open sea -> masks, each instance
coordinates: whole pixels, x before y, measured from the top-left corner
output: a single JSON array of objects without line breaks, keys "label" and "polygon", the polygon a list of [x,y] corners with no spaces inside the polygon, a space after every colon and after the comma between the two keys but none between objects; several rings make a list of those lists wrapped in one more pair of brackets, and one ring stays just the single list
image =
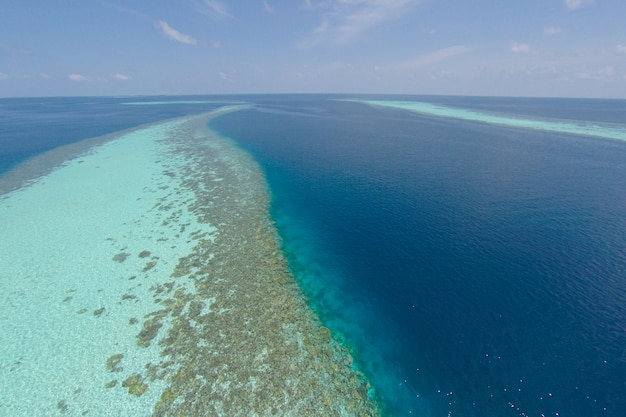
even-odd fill
[{"label": "open sea", "polygon": [[[289,264],[309,305],[353,357],[355,366],[371,383],[370,394],[387,416],[460,417],[622,417],[626,411],[626,100],[404,96],[259,95],[255,96],[118,97],[0,99],[0,175],[7,177],[27,160],[72,143],[148,123],[215,110],[224,105],[247,104],[210,120],[209,127],[251,155],[262,168],[271,194],[271,212]],[[0,332],[0,391],[6,391],[18,363],[1,356],[12,339]],[[0,329],[12,329],[10,308],[0,314]],[[15,277],[0,271],[3,288]],[[67,410],[65,399],[57,404],[59,415]],[[0,241],[8,226],[0,217]],[[80,333],[54,337],[81,338]]]}]

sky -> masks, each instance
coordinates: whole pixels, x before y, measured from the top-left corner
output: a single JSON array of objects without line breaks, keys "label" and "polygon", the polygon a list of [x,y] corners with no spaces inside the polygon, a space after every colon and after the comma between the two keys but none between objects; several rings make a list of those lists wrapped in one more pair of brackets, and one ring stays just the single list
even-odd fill
[{"label": "sky", "polygon": [[355,93],[626,98],[626,1],[622,0],[0,0],[0,97],[293,93]]}]

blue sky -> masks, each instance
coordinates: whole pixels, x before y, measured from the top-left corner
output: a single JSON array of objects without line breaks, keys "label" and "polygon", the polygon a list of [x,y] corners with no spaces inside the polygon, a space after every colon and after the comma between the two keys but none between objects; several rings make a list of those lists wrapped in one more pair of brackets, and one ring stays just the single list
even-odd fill
[{"label": "blue sky", "polygon": [[389,93],[516,96],[626,97],[626,0],[193,0],[0,0],[0,97],[67,95],[204,94],[243,93]]}]

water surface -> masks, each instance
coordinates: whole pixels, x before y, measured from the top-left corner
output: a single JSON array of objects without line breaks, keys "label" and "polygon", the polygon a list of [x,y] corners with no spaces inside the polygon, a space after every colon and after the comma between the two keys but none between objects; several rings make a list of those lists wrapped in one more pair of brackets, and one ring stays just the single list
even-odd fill
[{"label": "water surface", "polygon": [[[159,407],[187,405],[186,413],[201,413],[202,401],[179,402],[178,388],[140,370],[148,359],[131,356],[147,321],[147,337],[159,323],[158,340],[166,341],[169,329],[191,334],[168,348],[166,357],[179,353],[180,378],[164,381],[183,385],[192,380],[210,406],[225,405],[242,414],[256,388],[282,399],[279,415],[291,405],[299,414],[355,411],[355,401],[368,408],[367,393],[376,398],[386,414],[436,416],[620,416],[626,407],[624,380],[626,373],[626,255],[626,146],[606,133],[625,131],[626,100],[441,97],[272,95],[241,97],[162,97],[1,100],[0,165],[12,184],[28,184],[13,175],[39,160],[61,169],[40,171],[50,176],[16,193],[39,189],[44,203],[26,203],[1,230],[22,246],[7,244],[6,250],[21,252],[6,258],[3,277],[7,299],[2,319],[30,358],[68,340],[84,331],[70,330],[55,339],[45,333],[55,316],[38,309],[53,307],[67,327],[79,323],[101,326],[110,321],[123,337],[96,356],[83,381],[96,381],[97,389],[59,385],[65,392],[46,399],[46,407],[76,413],[97,408],[99,392],[123,396],[119,407],[165,400]],[[80,139],[174,117],[201,113],[243,101],[251,107],[222,114],[208,123],[221,144],[216,155],[198,138],[182,143],[176,129],[164,136],[160,146],[176,145],[175,158],[154,158],[146,167],[131,158],[154,155],[149,141],[135,149],[130,141],[100,160],[97,154],[64,163],[41,153],[70,144],[73,157],[94,146]],[[65,202],[79,201],[57,212],[61,218],[102,227],[115,235],[96,239],[77,232],[75,239],[45,239],[73,231],[59,222],[30,222]],[[71,265],[82,257],[71,249],[92,248],[107,269],[87,268],[85,273],[111,275],[114,281],[83,283]],[[3,383],[24,394],[29,387],[11,383],[13,376],[39,378],[36,370],[14,354],[2,356]],[[189,376],[200,371],[210,382],[219,377],[219,362],[235,366],[259,356],[259,368],[228,374],[232,385],[206,384]],[[274,364],[268,347],[266,356],[258,340],[284,341],[276,358],[334,358],[334,362],[305,361]],[[150,389],[138,397],[120,383],[139,372]],[[120,197],[132,197],[124,210],[135,218],[107,225]],[[129,311],[151,303],[168,311],[148,318]],[[107,369],[107,360],[122,352],[123,379]],[[172,272],[188,284],[177,295],[165,285]],[[135,287],[133,275],[159,281],[159,271],[166,273],[159,285]],[[238,350],[211,344],[215,334],[237,341]],[[245,317],[258,317],[254,324],[270,333],[251,334]],[[261,378],[266,359],[281,378]],[[300,287],[285,286],[290,280],[281,248]],[[199,235],[204,243],[190,253],[185,245]],[[291,326],[267,325],[275,312]],[[82,179],[87,191],[68,199],[78,188],[69,185]],[[154,212],[140,208],[154,199],[162,199]],[[134,180],[124,185],[122,166],[128,166]],[[201,280],[202,274],[225,275],[228,280]],[[30,346],[27,338],[40,332],[42,344]],[[41,231],[20,235],[19,223]],[[61,172],[81,171],[54,185]],[[93,174],[111,171],[91,184],[87,169]],[[178,242],[151,240],[162,232]],[[203,357],[216,348],[218,363]],[[85,203],[103,198],[95,212]],[[192,324],[204,314],[212,325]],[[280,391],[285,381],[302,388]],[[142,354],[159,353],[151,343]],[[243,155],[229,138],[255,158]],[[108,188],[99,195],[90,184]],[[42,262],[10,262],[22,257]],[[314,308],[325,327],[306,308]],[[62,354],[45,360],[64,362]],[[80,195],[96,195],[83,203]],[[400,109],[381,105],[403,103]],[[87,266],[99,260],[89,255]],[[268,304],[256,302],[259,293]],[[287,305],[293,314],[281,315]],[[105,386],[117,378],[116,388]]]},{"label": "water surface", "polygon": [[[455,112],[443,115],[343,102],[279,100],[216,120],[212,126],[247,147],[265,167],[274,196],[273,211],[292,263],[312,302],[332,328],[342,333],[357,353],[379,395],[395,415],[521,415],[618,416],[626,405],[623,382],[626,310],[624,241],[626,237],[626,149],[621,142],[565,131],[560,124],[605,126],[624,131],[623,113],[615,112],[611,102],[624,109],[624,101],[559,100],[557,109],[550,106],[551,100],[418,98],[412,100],[452,108],[465,108],[482,120],[460,118]],[[485,111],[499,111],[500,119],[526,121],[514,127],[484,123]],[[560,129],[527,129],[530,120]],[[376,97],[393,101],[408,98]]]}]

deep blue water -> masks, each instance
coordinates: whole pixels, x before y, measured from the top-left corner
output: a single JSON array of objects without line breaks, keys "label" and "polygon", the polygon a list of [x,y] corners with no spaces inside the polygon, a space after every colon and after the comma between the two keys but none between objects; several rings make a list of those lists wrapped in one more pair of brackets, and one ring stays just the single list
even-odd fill
[{"label": "deep blue water", "polygon": [[[148,102],[162,101],[164,97],[68,97],[66,98],[32,98],[0,99],[0,174],[10,170],[25,160],[46,151],[87,138],[98,136],[143,124],[180,116],[208,111],[219,106],[220,102],[224,102],[224,97],[205,98],[216,103],[197,104],[155,105],[144,106],[140,105],[126,105],[121,103]],[[167,100],[198,100],[197,97],[168,97]],[[233,96],[228,101],[237,100]]]},{"label": "deep blue water", "polygon": [[[386,410],[392,415],[455,416],[623,416],[626,405],[626,142],[508,128],[331,100],[321,96],[246,96],[256,107],[214,119],[211,127],[230,137],[253,154],[265,170],[273,195],[272,211],[293,268],[309,300],[325,322],[352,348],[359,366],[366,372]],[[208,110],[214,105],[119,106],[120,101],[143,101],[138,99],[76,99],[0,100],[0,168],[68,142],[154,120]],[[511,114],[626,124],[626,101],[498,98],[420,97],[415,99],[477,110],[495,110]]]},{"label": "deep blue water", "polygon": [[[248,111],[230,114],[215,121],[212,126],[250,150],[265,168],[274,194],[274,213],[293,265],[319,313],[354,346],[363,366],[392,414],[483,416],[621,416],[626,408],[626,143],[508,128],[368,107],[353,103],[278,100]],[[538,116],[626,123],[626,102],[617,101],[448,98],[434,98],[441,104]]]}]

